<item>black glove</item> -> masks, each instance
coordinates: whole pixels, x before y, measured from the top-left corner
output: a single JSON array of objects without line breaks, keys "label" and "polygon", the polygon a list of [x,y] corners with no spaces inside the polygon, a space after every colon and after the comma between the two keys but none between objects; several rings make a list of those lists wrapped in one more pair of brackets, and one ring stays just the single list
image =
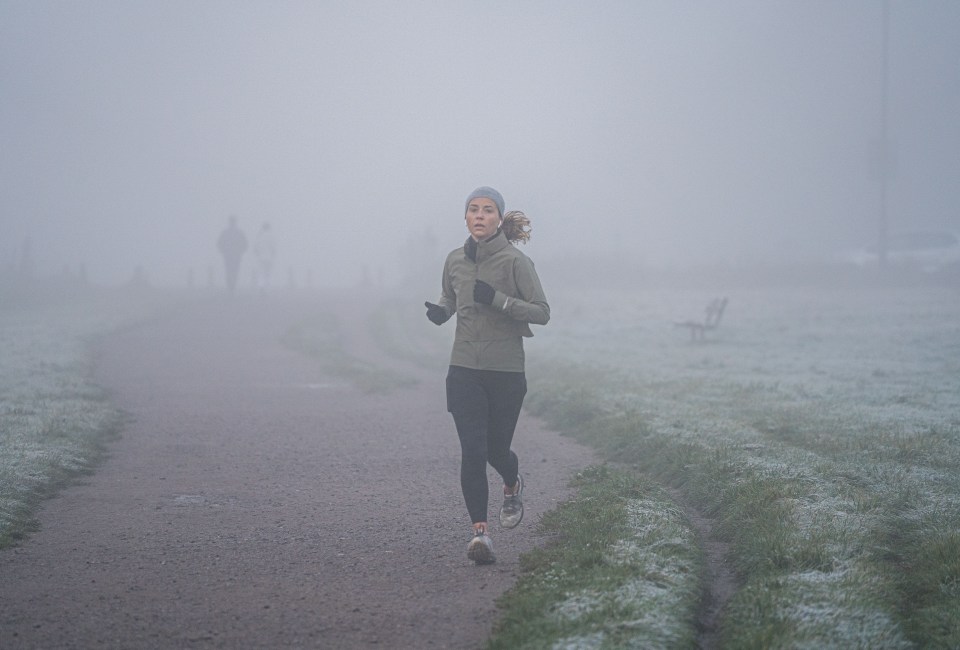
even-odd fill
[{"label": "black glove", "polygon": [[429,302],[424,302],[427,309],[426,316],[432,322],[437,325],[442,325],[448,318],[446,311],[443,307]]},{"label": "black glove", "polygon": [[493,303],[495,292],[494,288],[487,283],[481,280],[476,280],[474,290],[474,301],[478,303],[489,305]]}]

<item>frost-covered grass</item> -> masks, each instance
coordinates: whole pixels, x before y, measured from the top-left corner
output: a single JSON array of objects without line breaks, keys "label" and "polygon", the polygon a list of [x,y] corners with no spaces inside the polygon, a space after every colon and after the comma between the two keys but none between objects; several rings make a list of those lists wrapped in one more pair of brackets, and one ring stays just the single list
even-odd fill
[{"label": "frost-covered grass", "polygon": [[[740,584],[720,620],[722,647],[960,647],[960,319],[960,290],[943,287],[880,288],[838,285],[820,290],[792,287],[715,292],[679,291],[548,291],[554,317],[527,345],[530,386],[527,408],[562,431],[594,446],[615,465],[677,490],[703,514],[714,519],[713,533],[725,541]],[[548,621],[559,605],[619,601],[623,593],[618,584],[602,596],[590,581],[581,586],[569,582],[561,592],[524,587],[520,597],[536,605],[526,615]],[[729,305],[720,327],[698,342],[673,322],[701,316],[705,305],[717,295],[728,295]],[[600,628],[570,621],[567,647],[619,647]],[[605,630],[637,620],[633,612],[607,608]],[[666,617],[678,638],[689,638],[694,623],[687,616]],[[548,570],[534,562],[520,584],[539,584]],[[671,539],[670,507],[663,509],[662,539]],[[509,634],[511,611],[506,609],[501,634]],[[566,568],[560,559],[553,574]]]},{"label": "frost-covered grass", "polygon": [[692,530],[683,515],[658,488],[634,475],[603,467],[586,470],[575,478],[579,497],[546,514],[539,525],[554,538],[554,543],[523,556],[524,573],[515,588],[499,600],[504,614],[490,648],[675,648],[693,645],[693,624],[700,592],[699,574],[702,561]]},{"label": "frost-covered grass", "polygon": [[35,527],[34,514],[39,502],[76,475],[89,471],[102,455],[104,442],[119,430],[122,415],[109,405],[103,392],[91,380],[90,339],[145,317],[158,307],[153,298],[122,293],[98,292],[86,289],[78,292],[33,295],[28,299],[21,295],[1,295],[3,306],[0,310],[0,548],[18,539]]},{"label": "frost-covered grass", "polygon": [[[723,324],[704,341],[693,341],[671,322],[693,316],[712,296],[689,293],[639,293],[630,301],[614,295],[569,296],[555,312],[558,328],[543,334],[539,356],[551,358],[531,380],[530,409],[648,475],[678,488],[718,522],[718,534],[731,543],[731,558],[743,583],[722,622],[724,644],[733,647],[957,647],[960,640],[960,464],[960,294],[941,288],[904,290],[795,290],[733,292]],[[564,319],[563,308],[579,316]]]}]

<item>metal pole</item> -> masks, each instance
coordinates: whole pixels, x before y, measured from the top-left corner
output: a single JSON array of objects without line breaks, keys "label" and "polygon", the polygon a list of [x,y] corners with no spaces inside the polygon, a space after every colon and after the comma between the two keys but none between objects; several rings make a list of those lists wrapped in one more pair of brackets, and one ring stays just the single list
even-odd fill
[{"label": "metal pole", "polygon": [[888,223],[887,206],[888,184],[891,162],[891,154],[888,136],[888,73],[889,69],[888,54],[889,28],[889,0],[883,0],[882,7],[882,38],[881,99],[880,178],[881,187],[880,210],[878,229],[878,241],[879,265],[881,269],[887,268],[888,248]]}]

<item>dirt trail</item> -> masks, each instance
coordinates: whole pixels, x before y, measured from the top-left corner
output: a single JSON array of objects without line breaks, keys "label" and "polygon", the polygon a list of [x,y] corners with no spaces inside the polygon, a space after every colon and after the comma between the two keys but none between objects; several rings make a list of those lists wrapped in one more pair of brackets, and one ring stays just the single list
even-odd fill
[{"label": "dirt trail", "polygon": [[[45,504],[40,516],[41,529],[17,547],[0,552],[0,648],[474,648],[482,646],[496,617],[495,598],[516,581],[519,554],[543,542],[533,531],[539,515],[570,495],[565,483],[572,473],[594,461],[589,451],[522,416],[516,443],[527,480],[527,519],[516,531],[493,531],[499,563],[477,568],[464,558],[469,528],[458,485],[459,446],[443,399],[443,366],[434,373],[408,368],[421,382],[382,396],[367,396],[336,377],[323,375],[317,364],[279,346],[278,337],[308,306],[296,302],[240,300],[189,307],[106,341],[100,346],[96,377],[133,418],[97,472]],[[491,473],[492,495],[498,489]]]}]

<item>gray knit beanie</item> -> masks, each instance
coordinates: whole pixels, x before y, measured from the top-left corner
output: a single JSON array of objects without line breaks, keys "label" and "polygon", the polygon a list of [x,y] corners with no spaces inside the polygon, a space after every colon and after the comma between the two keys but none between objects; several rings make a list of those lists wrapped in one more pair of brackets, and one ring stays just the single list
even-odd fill
[{"label": "gray knit beanie", "polygon": [[502,196],[496,189],[486,186],[481,186],[473,191],[467,198],[465,204],[465,212],[471,200],[478,198],[487,198],[493,201],[496,205],[499,211],[500,217],[503,218],[505,211],[505,204]]}]

